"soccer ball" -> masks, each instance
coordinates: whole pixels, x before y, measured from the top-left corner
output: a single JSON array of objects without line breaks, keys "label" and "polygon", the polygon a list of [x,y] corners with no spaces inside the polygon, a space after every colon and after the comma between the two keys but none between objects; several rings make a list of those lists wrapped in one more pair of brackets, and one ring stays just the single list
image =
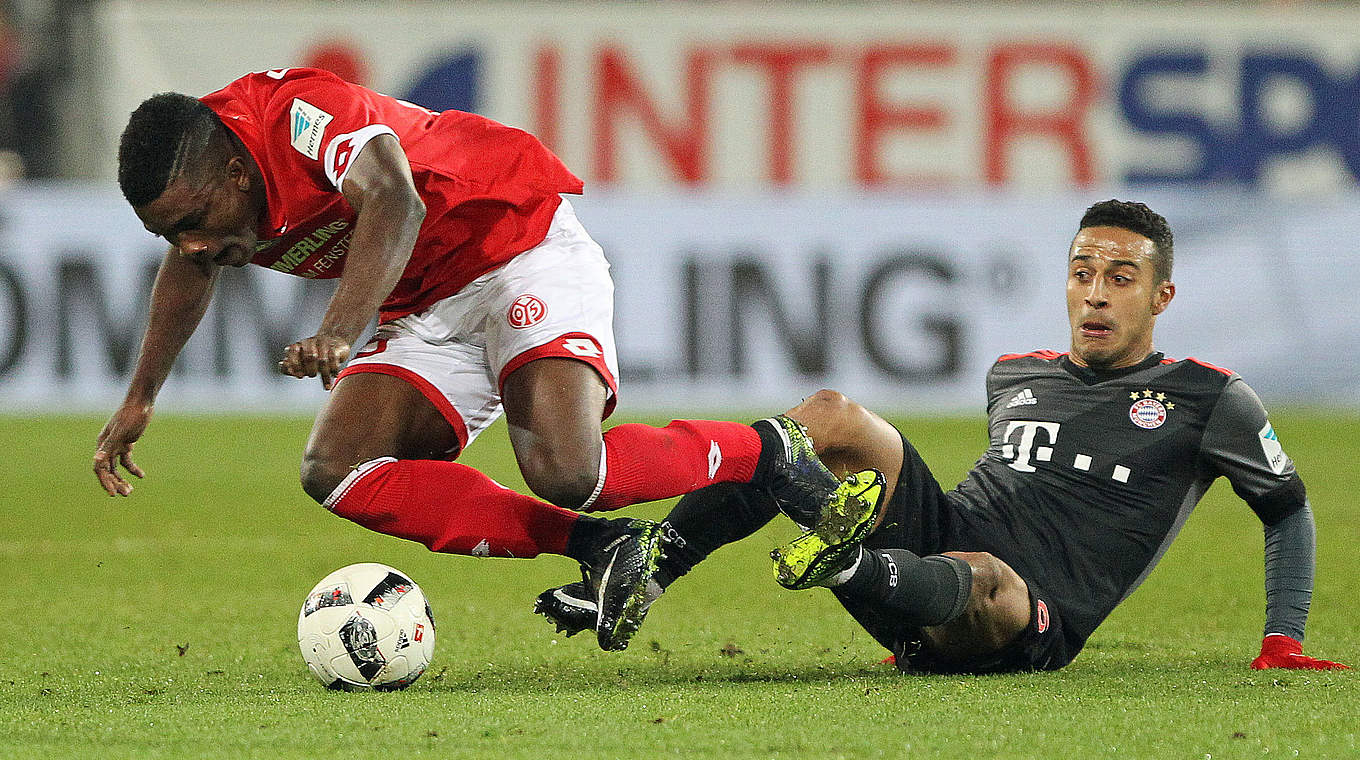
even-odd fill
[{"label": "soccer ball", "polygon": [[343,567],[327,575],[309,593],[298,617],[298,644],[310,672],[329,689],[397,691],[410,685],[425,671],[434,653],[435,627],[428,602],[420,588],[404,574],[381,563],[359,563]]}]

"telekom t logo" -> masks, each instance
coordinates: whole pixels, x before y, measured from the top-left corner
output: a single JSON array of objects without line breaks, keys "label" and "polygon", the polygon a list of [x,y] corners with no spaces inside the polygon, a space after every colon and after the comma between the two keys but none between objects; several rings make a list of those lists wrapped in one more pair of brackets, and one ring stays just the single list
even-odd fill
[{"label": "telekom t logo", "polygon": [[[1015,459],[1007,465],[1020,472],[1035,472],[1036,468],[1031,463],[1031,453],[1034,461],[1046,462],[1051,460],[1053,450],[1050,445],[1036,445],[1036,437],[1041,430],[1047,439],[1038,443],[1055,444],[1059,433],[1060,423],[1031,421],[1011,421],[1003,435],[1002,453],[1004,457]],[[1020,432],[1018,443],[1011,443],[1012,435],[1018,428]]]}]

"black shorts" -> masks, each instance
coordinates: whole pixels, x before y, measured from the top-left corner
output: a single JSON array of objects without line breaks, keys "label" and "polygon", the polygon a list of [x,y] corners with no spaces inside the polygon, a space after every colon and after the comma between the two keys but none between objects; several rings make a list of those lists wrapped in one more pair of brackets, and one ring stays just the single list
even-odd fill
[{"label": "black shorts", "polygon": [[[880,606],[858,599],[838,598],[856,620],[895,656],[898,667],[908,672],[959,673],[995,673],[1058,669],[1069,663],[1080,649],[1080,641],[1073,647],[1064,626],[1061,612],[1051,596],[1027,577],[1030,602],[1030,622],[1018,638],[1001,651],[985,657],[963,661],[946,660],[931,653],[919,628],[906,626]],[[864,541],[872,549],[901,548],[922,556],[952,551],[979,551],[970,541],[955,534],[955,507],[942,490],[915,448],[903,437],[904,455],[902,472],[882,525]]]}]

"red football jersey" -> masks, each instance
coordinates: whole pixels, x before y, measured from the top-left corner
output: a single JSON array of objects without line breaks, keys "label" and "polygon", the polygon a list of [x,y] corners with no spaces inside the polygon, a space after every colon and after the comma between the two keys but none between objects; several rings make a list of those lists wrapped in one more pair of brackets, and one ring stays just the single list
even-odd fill
[{"label": "red football jersey", "polygon": [[244,143],[264,174],[268,210],[258,229],[259,243],[252,263],[309,279],[340,276],[356,215],[339,190],[353,157],[377,134],[395,134],[409,160],[413,178],[427,211],[410,259],[399,282],[380,307],[380,319],[387,320],[423,310],[544,239],[562,193],[581,194],[584,184],[532,135],[474,114],[455,111],[434,112],[345,81],[328,72],[301,67],[248,74],[202,99]]}]

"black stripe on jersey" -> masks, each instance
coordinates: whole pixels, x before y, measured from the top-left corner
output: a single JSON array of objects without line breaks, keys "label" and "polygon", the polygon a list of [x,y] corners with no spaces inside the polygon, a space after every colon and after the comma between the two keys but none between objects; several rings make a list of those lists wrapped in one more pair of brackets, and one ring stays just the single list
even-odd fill
[{"label": "black stripe on jersey", "polygon": [[1275,489],[1252,500],[1238,491],[1239,496],[1245,500],[1266,526],[1272,526],[1307,506],[1305,485],[1298,475],[1294,474],[1292,478]]}]

